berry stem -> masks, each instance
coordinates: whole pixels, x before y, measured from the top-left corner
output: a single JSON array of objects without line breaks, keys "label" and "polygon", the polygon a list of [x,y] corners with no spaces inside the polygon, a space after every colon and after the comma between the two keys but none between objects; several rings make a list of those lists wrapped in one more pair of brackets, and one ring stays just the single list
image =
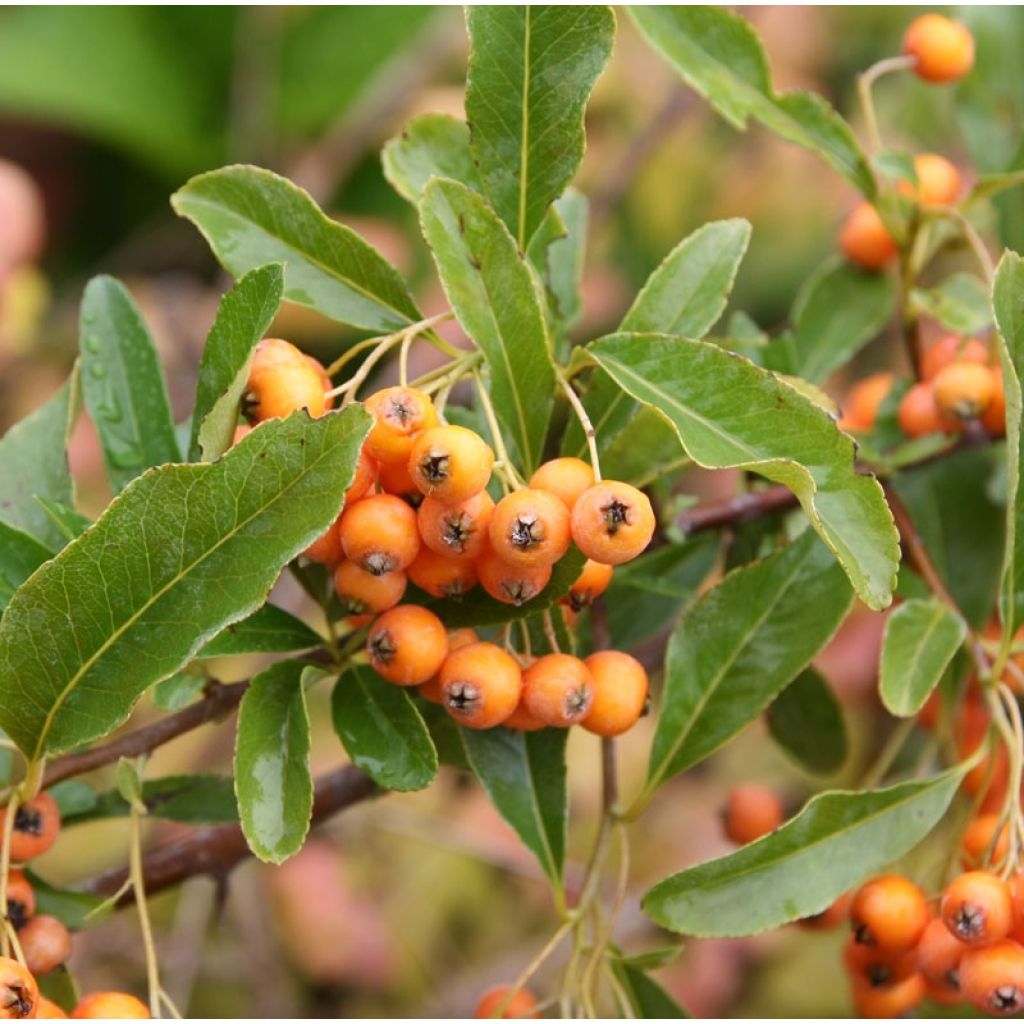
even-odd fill
[{"label": "berry stem", "polygon": [[558,927],[545,944],[527,965],[509,988],[491,1016],[498,1018],[502,1018],[511,1002],[519,993],[555,950],[562,940],[574,926],[574,921],[570,919],[565,921]]},{"label": "berry stem", "polygon": [[569,380],[564,374],[559,373],[559,382],[586,436],[592,468],[596,482],[600,482],[602,478],[595,429],[583,404]]},{"label": "berry stem", "polygon": [[516,470],[511,460],[504,441],[503,435],[481,373],[478,369],[474,368],[473,375],[477,388],[477,394],[491,433],[494,446],[497,455],[496,466],[500,463],[510,478],[514,490],[526,485]]},{"label": "berry stem", "polygon": [[[0,915],[5,923],[9,923],[8,886],[11,861],[11,849],[15,821],[19,804],[19,792],[16,788],[10,795],[4,818],[2,838],[0,842]],[[10,956],[11,944],[8,932],[5,927],[0,935],[0,951],[5,956]]]},{"label": "berry stem", "polygon": [[145,893],[145,883],[142,854],[141,818],[144,809],[135,801],[130,808],[130,826],[131,832],[129,858],[129,871],[137,908],[146,962],[150,1012],[155,1019],[161,1015],[161,990],[158,961]]},{"label": "berry stem", "polygon": [[423,334],[430,343],[453,358],[460,355],[460,351],[449,343],[440,338],[431,328],[454,317],[453,311],[446,312],[420,321],[391,334],[372,337],[362,340],[345,351],[342,355],[326,368],[327,377],[333,377],[358,355],[365,351],[381,346],[389,347],[410,332],[416,335]]},{"label": "berry stem", "polygon": [[884,147],[879,130],[872,94],[872,88],[879,79],[889,73],[912,69],[916,63],[916,57],[897,56],[884,59],[874,64],[858,76],[857,84],[858,94],[865,119],[869,145],[872,152],[877,152]]},{"label": "berry stem", "polygon": [[990,254],[981,237],[962,211],[952,206],[930,206],[925,208],[923,212],[926,217],[945,219],[953,222],[958,228],[975,256],[987,285],[991,288],[995,273],[995,267]]}]

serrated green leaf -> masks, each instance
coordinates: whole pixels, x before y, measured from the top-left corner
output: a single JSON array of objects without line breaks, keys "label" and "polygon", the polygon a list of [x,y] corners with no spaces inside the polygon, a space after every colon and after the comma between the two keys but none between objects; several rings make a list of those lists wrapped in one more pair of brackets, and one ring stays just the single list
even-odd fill
[{"label": "serrated green leaf", "polygon": [[257,857],[266,862],[280,863],[301,850],[309,828],[313,798],[313,782],[309,764],[310,730],[302,676],[309,666],[297,661],[282,661],[254,676],[240,706],[235,754],[235,789],[242,827],[250,848]]},{"label": "serrated green leaf", "polygon": [[478,6],[468,8],[467,23],[471,46],[467,76],[466,110],[471,132],[471,145],[485,192],[523,251],[552,201],[560,195],[573,176],[584,153],[584,109],[591,90],[611,54],[616,21],[610,7],[599,5],[575,6]]},{"label": "serrated green leaf", "polygon": [[783,138],[818,154],[868,199],[874,198],[877,190],[872,173],[849,125],[817,94],[798,92],[775,94],[763,48],[755,31],[744,19],[725,9],[707,6],[670,6],[666,7],[630,7],[631,15],[647,40],[731,125],[742,130],[751,116]]},{"label": "serrated green leaf", "polygon": [[96,524],[44,566],[16,593],[0,621],[0,724],[30,758],[67,749],[108,733],[128,715],[134,702],[147,687],[179,670],[209,638],[262,605],[282,566],[320,535],[337,515],[370,419],[360,407],[314,419],[303,413],[264,424],[215,464],[167,466],[147,472],[116,498]]},{"label": "serrated green leaf", "polygon": [[758,715],[829,640],[852,605],[853,593],[839,566],[813,532],[808,531],[789,546],[763,560],[734,571],[687,608],[671,639],[667,650],[664,688],[648,771],[648,791],[708,756]]},{"label": "serrated green leaf", "polygon": [[811,773],[826,775],[838,771],[845,763],[848,753],[848,739],[842,709],[830,686],[814,668],[807,668],[786,686],[766,711],[766,720],[772,737],[802,767]]},{"label": "serrated green leaf", "polygon": [[878,481],[856,472],[853,442],[837,428],[832,418],[814,403],[749,361],[708,343],[666,336],[617,334],[591,343],[587,352],[634,398],[659,411],[675,428],[685,450],[695,462],[708,468],[746,467],[792,489],[813,524],[839,560],[861,598],[872,608],[884,608],[890,601],[899,558],[898,538]]},{"label": "serrated green leaf", "polygon": [[384,789],[403,791],[420,790],[429,785],[437,774],[438,756],[422,716],[406,691],[381,679],[367,667],[353,666],[338,679],[332,694],[332,717],[335,731],[355,764]]},{"label": "serrated green leaf", "polygon": [[197,658],[205,659],[259,653],[291,653],[310,649],[323,644],[323,638],[298,618],[275,605],[268,603],[246,618],[228,626],[195,654]]},{"label": "serrated green leaf", "polygon": [[967,626],[961,618],[936,599],[906,601],[893,611],[885,625],[880,663],[880,693],[886,708],[895,716],[908,717],[918,713],[966,637]]},{"label": "serrated green leaf", "polygon": [[[210,774],[186,774],[168,776],[143,782],[140,795],[150,817],[187,824],[200,825],[230,824],[238,821],[239,817],[233,781],[230,777]],[[126,817],[130,812],[130,806],[121,793],[114,789],[95,796],[91,804],[62,815],[63,824],[67,826],[100,819]]]},{"label": "serrated green leaf", "polygon": [[41,496],[36,496],[36,500],[45,511],[62,536],[61,547],[66,542],[74,539],[79,536],[92,524],[92,520],[75,509],[57,501],[53,501]]},{"label": "serrated green leaf", "polygon": [[461,728],[466,756],[474,772],[496,809],[538,859],[547,877],[560,889],[563,880],[568,810],[565,760],[566,730],[548,729],[532,732],[516,732],[500,728],[479,731]]},{"label": "serrated green leaf", "polygon": [[38,539],[54,551],[65,543],[64,532],[57,527],[38,500],[44,498],[70,506],[74,503],[73,485],[67,461],[66,442],[77,413],[78,373],[77,367],[68,380],[52,398],[28,416],[12,426],[0,440],[0,519]]},{"label": "serrated green leaf", "polygon": [[541,460],[557,382],[540,295],[528,265],[503,224],[479,195],[460,183],[447,179],[435,179],[425,189],[421,206],[423,232],[433,252],[444,289],[459,320],[483,354],[490,371],[490,393],[496,413],[523,461],[522,467],[528,476]]},{"label": "serrated green leaf", "polygon": [[190,440],[188,445],[189,461],[212,461],[228,449],[232,442],[253,352],[257,343],[265,334],[279,309],[284,285],[284,267],[280,264],[271,264],[251,271],[240,278],[235,287],[222,298],[200,360],[194,410],[192,415]]},{"label": "serrated green leaf", "polygon": [[471,153],[469,129],[466,123],[448,114],[424,114],[414,119],[401,132],[386,143],[382,151],[382,161],[385,177],[400,195],[415,205],[420,202],[424,190],[431,177],[441,177],[458,181],[477,191],[481,190],[478,172]]},{"label": "serrated green leaf", "polygon": [[81,382],[85,406],[98,433],[110,485],[116,494],[143,471],[153,466],[182,461],[166,387],[153,339],[131,295],[119,280],[101,275],[89,281],[82,300],[80,323]]},{"label": "serrated green leaf", "polygon": [[933,288],[912,290],[910,298],[912,312],[932,317],[945,327],[957,333],[968,334],[979,332],[989,327],[992,322],[992,310],[990,297],[984,283],[974,275],[963,273],[955,273]]},{"label": "serrated green leaf", "polygon": [[43,544],[28,534],[0,520],[0,611],[5,608],[16,590],[41,565],[53,556],[53,552]]},{"label": "serrated green leaf", "polygon": [[209,680],[204,676],[181,672],[159,682],[152,688],[152,700],[159,709],[170,712],[178,711],[189,705],[201,696]]},{"label": "serrated green leaf", "polygon": [[644,969],[624,960],[612,960],[611,968],[624,993],[629,1000],[632,1015],[640,1019],[686,1019],[692,1016],[657,982],[648,975]]},{"label": "serrated green leaf", "polygon": [[328,218],[306,192],[274,173],[254,166],[234,165],[194,177],[171,198],[176,213],[191,220],[204,235],[220,262],[237,278],[270,262],[286,264],[284,297],[341,322],[373,330],[393,331],[422,319],[398,272],[371,246],[351,229]]},{"label": "serrated green leaf", "polygon": [[749,936],[825,910],[839,896],[915,847],[939,821],[957,790],[967,766],[960,765],[937,776],[870,792],[826,792],[812,798],[798,815],[776,831],[721,858],[689,868],[657,884],[644,896],[643,909],[655,922],[671,930],[702,937]]}]

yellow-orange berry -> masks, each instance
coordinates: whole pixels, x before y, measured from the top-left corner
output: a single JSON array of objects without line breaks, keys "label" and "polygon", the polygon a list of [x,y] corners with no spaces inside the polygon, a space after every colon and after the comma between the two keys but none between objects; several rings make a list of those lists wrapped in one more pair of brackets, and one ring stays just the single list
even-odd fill
[{"label": "yellow-orange berry", "polygon": [[912,948],[899,954],[890,955],[856,942],[855,938],[851,934],[844,945],[843,952],[844,965],[855,984],[866,985],[875,988],[889,986],[902,980],[917,972],[917,950]]},{"label": "yellow-orange berry", "polygon": [[919,382],[911,387],[902,397],[898,410],[898,422],[901,429],[908,437],[914,438],[931,433],[949,433],[956,429],[956,425],[939,411],[931,382]]},{"label": "yellow-orange berry", "polygon": [[866,883],[855,894],[851,907],[851,920],[857,941],[891,954],[900,953],[915,946],[928,924],[930,917],[924,896],[919,888],[908,879],[901,876],[888,875],[878,877]]},{"label": "yellow-orange berry", "polygon": [[947,205],[955,202],[961,191],[962,183],[958,170],[950,161],[938,154],[925,153],[915,156],[913,161],[917,182],[916,190],[912,190],[921,203],[931,205]]},{"label": "yellow-orange berry", "polygon": [[459,598],[475,586],[477,582],[476,568],[472,560],[452,558],[439,555],[424,546],[406,572],[415,585],[435,597]]},{"label": "yellow-orange berry", "polygon": [[538,658],[523,674],[523,702],[526,709],[532,716],[548,725],[565,728],[587,718],[593,702],[593,682],[589,669],[579,658],[567,654],[555,653]]},{"label": "yellow-orange berry", "polygon": [[525,732],[536,731],[545,728],[545,723],[531,715],[521,700],[510,716],[501,723],[503,727],[515,731]]},{"label": "yellow-orange berry", "polygon": [[30,1019],[37,1017],[39,998],[38,985],[30,972],[15,960],[5,957],[0,957],[0,1019]]},{"label": "yellow-orange berry", "polygon": [[758,839],[777,829],[785,817],[781,800],[775,792],[766,786],[751,783],[734,787],[729,793],[723,816],[724,831],[733,842],[744,845]]},{"label": "yellow-orange berry", "polygon": [[346,506],[363,498],[372,488],[378,469],[377,463],[367,452],[364,446],[360,451],[352,481],[345,492],[344,501]]},{"label": "yellow-orange berry", "polygon": [[21,871],[13,870],[9,873],[7,890],[8,912],[8,918],[13,926],[17,929],[21,929],[28,923],[35,913],[36,907],[36,898],[32,885]]},{"label": "yellow-orange berry", "polygon": [[892,1018],[905,1016],[921,1002],[927,993],[925,981],[919,973],[915,973],[891,985],[878,987],[857,983],[853,987],[853,997],[858,1016],[866,1018]]},{"label": "yellow-orange berry", "polygon": [[631,560],[644,550],[652,538],[656,522],[650,502],[644,493],[629,484],[613,481],[603,481],[588,489],[577,501],[571,514],[571,535],[577,546],[588,558],[604,564],[615,565]]},{"label": "yellow-orange berry", "polygon": [[875,208],[867,203],[861,203],[849,214],[840,231],[839,244],[844,256],[852,263],[868,270],[880,270],[896,256],[899,248]]},{"label": "yellow-orange berry", "polygon": [[852,896],[848,893],[844,893],[823,911],[801,919],[797,922],[801,928],[808,930],[827,930],[835,927],[847,919]]},{"label": "yellow-orange berry", "polygon": [[[43,792],[30,800],[18,806],[15,813],[10,851],[11,861],[18,863],[23,863],[43,854],[54,844],[60,830],[60,813],[57,803],[49,793]],[[0,814],[0,827],[2,827],[7,813],[6,808]]]},{"label": "yellow-orange berry", "polygon": [[927,349],[921,359],[920,373],[922,380],[933,380],[941,370],[955,362],[968,362],[987,364],[991,356],[986,345],[976,338],[966,338],[952,334],[944,336]]},{"label": "yellow-orange berry", "polygon": [[39,915],[32,918],[21,930],[18,937],[27,967],[32,974],[37,977],[49,973],[66,962],[71,955],[71,939],[69,931],[61,921],[51,915]]},{"label": "yellow-orange berry", "polygon": [[415,438],[421,433],[438,425],[438,417],[430,397],[417,389],[400,386],[395,386],[378,391],[366,400],[365,407],[374,418],[374,424],[365,442],[370,453],[382,464],[407,463]]},{"label": "yellow-orange berry", "polygon": [[919,942],[916,951],[919,970],[929,983],[942,989],[958,991],[958,968],[963,955],[967,947],[952,935],[940,917],[930,921]]},{"label": "yellow-orange berry", "polygon": [[492,551],[507,564],[525,566],[551,565],[564,555],[570,543],[569,512],[561,500],[549,492],[528,488],[509,493],[497,503],[489,522],[489,538]]},{"label": "yellow-orange berry", "polygon": [[988,367],[970,362],[955,362],[941,370],[933,381],[936,404],[940,414],[960,420],[975,418],[985,411],[993,398],[994,384],[992,374]]},{"label": "yellow-orange berry", "polygon": [[288,341],[268,338],[260,341],[256,346],[245,391],[244,406],[247,417],[255,423],[284,416],[304,407],[312,417],[322,416],[330,407],[330,400],[326,398],[322,368]]},{"label": "yellow-orange berry", "polygon": [[335,591],[342,600],[348,612],[357,615],[368,613],[381,613],[395,606],[401,601],[407,586],[406,573],[400,570],[379,574],[369,573],[354,561],[342,560],[337,566],[334,576]]},{"label": "yellow-orange berry", "polygon": [[593,600],[605,592],[610,584],[613,576],[613,566],[597,562],[591,559],[587,559],[580,575],[572,585],[568,594],[562,601],[574,612],[578,612],[591,604]]},{"label": "yellow-orange berry", "polygon": [[[448,651],[449,655],[466,646],[479,642],[479,638],[474,629],[467,627],[463,627],[450,633],[448,637]],[[440,681],[439,676],[435,676],[419,687],[417,692],[425,700],[439,705],[443,704],[443,696],[440,689]]]},{"label": "yellow-orange berry", "polygon": [[1006,432],[1005,415],[1005,395],[1003,377],[1000,369],[994,367],[992,371],[993,388],[992,399],[980,417],[980,421],[990,437],[996,438],[1004,436]]},{"label": "yellow-orange berry", "polygon": [[140,1000],[130,994],[119,992],[98,992],[82,998],[72,1011],[71,1018],[114,1019],[147,1019],[151,1017],[149,1010]]},{"label": "yellow-orange berry", "polygon": [[1003,858],[1008,850],[1009,836],[1007,826],[1003,826],[996,839],[996,830],[999,826],[1000,817],[999,813],[986,813],[975,818],[965,829],[961,844],[963,862],[966,866],[975,867],[983,863],[986,856],[990,856],[993,862],[997,862]]},{"label": "yellow-orange berry", "polygon": [[381,489],[386,493],[398,496],[417,507],[424,499],[409,472],[407,462],[401,463],[378,463],[377,476]]},{"label": "yellow-orange berry", "polygon": [[879,407],[892,389],[894,378],[891,373],[884,372],[870,375],[859,381],[851,388],[843,405],[844,419],[844,429],[869,429],[874,426]]},{"label": "yellow-orange berry", "polygon": [[551,565],[538,565],[529,567],[509,565],[488,549],[477,558],[475,564],[480,584],[489,595],[502,602],[519,606],[537,596],[547,585],[551,576]]},{"label": "yellow-orange berry", "polygon": [[324,533],[311,544],[303,553],[306,558],[318,563],[328,565],[336,565],[343,555],[338,528],[340,520],[340,515]]},{"label": "yellow-orange berry", "polygon": [[1024,947],[1012,940],[1005,939],[989,946],[967,949],[960,962],[959,973],[960,990],[963,997],[977,1009],[983,1012],[1006,1016],[1014,1015],[1024,1010]]},{"label": "yellow-orange berry", "polygon": [[417,512],[417,522],[422,541],[431,550],[440,555],[456,558],[477,558],[487,546],[489,524],[495,505],[493,500],[485,490],[455,504],[447,504],[430,497],[424,498]]},{"label": "yellow-orange berry", "polygon": [[504,1006],[501,1018],[539,1019],[542,1014],[530,1012],[537,1006],[537,1000],[528,990],[522,988],[509,998],[511,986],[498,986],[488,991],[480,1000],[474,1012],[474,1018],[485,1018],[494,1017],[500,1007]]},{"label": "yellow-orange berry", "polygon": [[444,662],[448,652],[447,634],[440,619],[428,609],[414,605],[398,605],[382,614],[371,627],[367,643],[370,664],[379,675],[391,682],[404,686],[420,685],[436,674]]},{"label": "yellow-orange berry", "polygon": [[522,673],[518,663],[507,651],[491,643],[482,642],[463,647],[448,656],[441,668],[439,677],[443,705],[450,715],[465,726],[476,729],[486,729],[501,724],[513,713],[519,703],[522,690]]},{"label": "yellow-orange berry", "polygon": [[642,715],[647,698],[649,685],[647,673],[639,661],[624,652],[606,650],[592,654],[583,661],[591,676],[592,698],[590,709],[581,723],[585,729],[599,735],[609,737],[624,733],[634,725]]},{"label": "yellow-orange berry", "polygon": [[950,884],[943,894],[940,911],[942,919],[952,935],[965,944],[974,945],[987,945],[1006,937],[1013,925],[1013,905],[1009,887],[1002,879],[986,871],[972,871],[961,875]]},{"label": "yellow-orange berry", "polygon": [[955,81],[969,72],[974,64],[975,49],[973,37],[965,26],[937,13],[928,13],[915,18],[908,27],[903,39],[903,53],[916,58],[914,69],[917,75],[928,82],[940,84]]},{"label": "yellow-orange berry", "polygon": [[389,494],[378,494],[362,499],[344,510],[339,526],[339,537],[345,556],[369,572],[378,575],[405,569],[412,563],[421,548],[415,510],[399,498]]},{"label": "yellow-orange berry", "polygon": [[419,435],[413,444],[408,466],[411,475],[418,488],[425,494],[447,504],[457,504],[484,490],[489,480],[494,460],[493,450],[480,436],[471,430],[454,424],[432,428]]},{"label": "yellow-orange berry", "polygon": [[564,503],[570,512],[580,496],[596,482],[592,465],[578,458],[572,457],[561,457],[549,461],[541,465],[530,478],[529,483],[530,488],[543,490],[555,495]]},{"label": "yellow-orange berry", "polygon": [[37,1019],[67,1019],[68,1015],[64,1011],[59,1005],[44,996],[40,996],[38,1003]]}]

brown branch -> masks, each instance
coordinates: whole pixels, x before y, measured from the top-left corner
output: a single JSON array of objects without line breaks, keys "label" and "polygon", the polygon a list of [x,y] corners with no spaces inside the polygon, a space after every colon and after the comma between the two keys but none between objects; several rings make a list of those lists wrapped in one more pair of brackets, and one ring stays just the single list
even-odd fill
[{"label": "brown branch", "polygon": [[[198,875],[208,875],[221,879],[239,863],[251,855],[240,825],[219,825],[194,829],[183,836],[166,841],[147,852],[144,857],[143,866],[147,895],[157,893]],[[369,777],[353,766],[348,765],[321,776],[315,782],[312,825],[320,824],[341,811],[381,792]],[[107,898],[120,890],[129,875],[126,869],[115,869],[89,880],[80,887],[82,892]],[[129,891],[118,902],[118,907],[133,903],[134,895]]]},{"label": "brown branch", "polygon": [[741,494],[727,499],[702,504],[684,511],[677,517],[676,524],[686,535],[732,526],[769,515],[775,512],[795,507],[798,503],[795,494],[782,484],[762,490]]}]

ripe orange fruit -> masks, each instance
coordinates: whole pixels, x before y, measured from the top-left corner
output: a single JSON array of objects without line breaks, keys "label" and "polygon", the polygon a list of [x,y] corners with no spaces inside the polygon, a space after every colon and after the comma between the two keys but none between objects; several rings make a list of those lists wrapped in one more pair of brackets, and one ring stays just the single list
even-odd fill
[{"label": "ripe orange fruit", "polygon": [[37,1018],[42,1019],[67,1019],[68,1015],[64,1011],[59,1005],[44,996],[40,996],[38,1004]]},{"label": "ripe orange fruit", "polygon": [[610,584],[613,577],[613,567],[588,559],[585,563],[580,575],[573,584],[566,598],[562,598],[562,603],[568,605],[574,612],[578,612],[591,604],[593,600],[605,592]]},{"label": "ripe orange fruit", "polygon": [[438,418],[431,398],[419,390],[407,387],[397,386],[383,389],[370,396],[365,403],[365,408],[374,418],[374,423],[366,439],[366,446],[371,455],[383,464],[407,463],[415,438],[421,433],[438,425]]},{"label": "ripe orange fruit", "polygon": [[578,458],[572,457],[560,457],[544,463],[534,472],[529,481],[529,487],[546,491],[558,497],[566,506],[570,512],[580,496],[595,483],[594,471],[590,464]]},{"label": "ripe orange fruit", "polygon": [[540,730],[546,727],[544,723],[530,714],[521,700],[510,716],[501,723],[503,727],[515,731],[527,732]]},{"label": "ripe orange fruit", "polygon": [[418,488],[426,495],[447,504],[457,504],[484,490],[490,478],[495,455],[489,445],[473,431],[455,424],[430,429],[419,435],[411,449],[408,466],[411,475]]},{"label": "ripe orange fruit", "polygon": [[340,515],[324,533],[311,544],[302,554],[311,561],[330,566],[335,565],[343,556],[340,538],[338,531]]},{"label": "ripe orange fruit", "polygon": [[444,706],[450,715],[464,725],[476,729],[487,729],[502,723],[514,712],[519,703],[523,688],[522,673],[519,664],[506,650],[490,643],[477,643],[464,647],[449,655],[440,669],[440,688]]},{"label": "ripe orange fruit", "polygon": [[[516,1018],[537,1019],[542,1016],[538,1013],[530,1013],[537,1005],[537,999],[527,989],[521,989],[507,1001],[507,1005],[501,1015],[502,1018]],[[498,986],[488,991],[481,999],[474,1012],[474,1018],[484,1018],[493,1017],[499,1008],[506,1000],[507,995],[511,990],[511,986]]]},{"label": "ripe orange fruit", "polygon": [[36,897],[32,886],[22,872],[17,870],[12,870],[9,875],[7,888],[8,918],[16,929],[23,928],[36,912]]},{"label": "ripe orange fruit", "polygon": [[878,409],[891,390],[894,380],[893,374],[886,372],[870,375],[859,381],[850,389],[843,407],[844,417],[844,424],[847,429],[869,429],[874,426]]},{"label": "ripe orange fruit", "polygon": [[902,397],[898,410],[898,422],[901,429],[908,437],[913,438],[932,433],[950,433],[958,427],[940,412],[937,404],[933,387],[931,382],[919,382],[911,387]]},{"label": "ripe orange fruit", "polygon": [[539,565],[530,567],[512,566],[506,563],[490,550],[485,550],[476,560],[476,569],[480,584],[489,595],[502,602],[519,606],[537,596],[548,584],[552,571],[550,565]]},{"label": "ripe orange fruit", "polygon": [[959,974],[960,989],[963,997],[981,1012],[1007,1016],[1019,1013],[1024,1007],[1024,947],[1012,940],[1005,939],[992,945],[967,949],[960,963]]},{"label": "ripe orange fruit", "polygon": [[977,338],[966,338],[952,334],[943,337],[928,348],[922,357],[920,369],[922,380],[933,380],[943,368],[955,362],[967,362],[987,364],[990,358],[987,346]]},{"label": "ripe orange fruit", "polygon": [[858,1016],[869,1018],[892,1018],[905,1016],[921,1002],[927,993],[925,981],[921,975],[916,973],[889,986],[875,987],[856,983],[853,988],[854,1003]]},{"label": "ripe orange fruit", "polygon": [[66,962],[71,955],[71,937],[69,931],[61,921],[49,915],[39,915],[32,918],[19,932],[19,941],[25,958],[26,966],[33,975],[37,977],[49,973]]},{"label": "ripe orange fruit", "polygon": [[266,338],[260,341],[255,348],[244,398],[244,408],[249,419],[258,422],[286,416],[299,409],[306,409],[312,417],[322,416],[331,406],[325,395],[323,369],[289,342],[279,339]]},{"label": "ripe orange fruit", "polygon": [[[466,646],[479,642],[479,637],[472,628],[465,627],[452,631],[448,636],[448,655]],[[440,687],[440,681],[439,676],[435,676],[418,688],[418,694],[427,701],[440,705],[444,702]]]},{"label": "ripe orange fruit", "polygon": [[901,953],[890,955],[868,946],[858,943],[851,934],[843,946],[843,958],[846,969],[854,983],[877,988],[897,983],[917,972],[917,950],[912,948]]},{"label": "ripe orange fruit", "polygon": [[[18,806],[15,815],[10,852],[12,862],[23,863],[41,855],[51,848],[56,840],[60,830],[60,813],[56,801],[45,791],[30,800]],[[0,828],[8,812],[6,808],[0,812]]]},{"label": "ripe orange fruit", "polygon": [[350,613],[358,615],[368,613],[381,613],[397,605],[405,593],[407,582],[406,573],[398,570],[378,575],[368,572],[354,562],[342,560],[335,570],[334,579],[335,590]]},{"label": "ripe orange fruit", "polygon": [[919,942],[917,949],[918,967],[929,984],[957,993],[959,989],[958,970],[961,959],[967,947],[952,934],[940,917],[930,921]]},{"label": "ripe orange fruit", "polygon": [[424,498],[417,513],[418,526],[423,543],[431,550],[440,555],[455,558],[476,558],[485,550],[488,540],[488,528],[495,504],[486,490],[480,492],[457,504],[447,504],[429,497]]},{"label": "ripe orange fruit", "polygon": [[28,1019],[37,1017],[40,996],[37,984],[30,972],[15,960],[5,957],[0,957],[0,1019]]},{"label": "ripe orange fruit", "polygon": [[149,1019],[151,1015],[147,1007],[138,999],[130,994],[119,992],[98,992],[82,998],[72,1011],[71,1018],[114,1019]]},{"label": "ripe orange fruit", "polygon": [[926,153],[915,156],[913,161],[917,180],[917,188],[911,190],[922,203],[929,205],[947,205],[955,202],[961,191],[962,183],[958,170],[949,160],[937,154]]},{"label": "ripe orange fruit", "polygon": [[407,570],[408,576],[414,584],[433,596],[459,598],[473,588],[477,582],[476,568],[472,560],[440,556],[424,546]]},{"label": "ripe orange fruit", "polygon": [[1000,816],[998,813],[986,813],[975,818],[965,830],[961,843],[964,863],[971,867],[981,865],[991,846],[992,850],[991,858],[994,863],[1000,861],[1007,852],[1009,839],[1007,827],[1003,826],[997,842],[993,843]]},{"label": "ripe orange fruit", "polygon": [[860,204],[849,214],[840,231],[839,240],[840,248],[848,261],[867,270],[880,270],[896,256],[899,248],[875,208],[866,202]]},{"label": "ripe orange fruit", "polygon": [[378,481],[381,489],[386,493],[400,497],[415,507],[419,506],[424,499],[409,471],[407,462],[400,463],[380,463],[377,472]]},{"label": "ripe orange fruit", "polygon": [[800,919],[797,923],[803,928],[809,930],[824,930],[836,927],[848,917],[850,903],[852,896],[848,893],[844,893],[822,912]]},{"label": "ripe orange fruit", "polygon": [[914,883],[901,876],[888,875],[875,878],[863,885],[855,894],[851,908],[851,920],[857,941],[891,954],[900,953],[916,945],[928,924],[930,917],[924,895]]},{"label": "ripe orange fruit", "polygon": [[1011,930],[1013,923],[1013,906],[1009,886],[1001,879],[986,871],[971,871],[959,876],[946,889],[942,897],[940,911],[942,919],[952,935],[965,944],[974,945],[988,945],[1005,937]]},{"label": "ripe orange fruit", "polygon": [[990,437],[997,438],[1005,436],[1006,432],[1005,413],[1006,409],[1004,384],[1002,372],[999,368],[992,368],[993,389],[992,398],[979,420]]},{"label": "ripe orange fruit", "polygon": [[360,500],[344,510],[338,529],[340,542],[346,558],[360,566],[368,572],[378,575],[406,569],[419,553],[420,542],[415,511],[398,497],[388,494],[377,494]]},{"label": "ripe orange fruit", "polygon": [[914,69],[917,75],[926,81],[937,84],[955,81],[969,72],[973,66],[975,53],[974,40],[969,30],[963,25],[939,14],[929,13],[915,18],[908,27],[903,39],[903,53],[918,59]]},{"label": "ripe orange fruit", "polygon": [[985,411],[991,402],[995,388],[992,374],[988,367],[970,362],[954,362],[940,371],[933,381],[936,405],[941,415],[960,420],[975,418]]},{"label": "ripe orange fruit", "polygon": [[593,680],[587,666],[578,657],[554,652],[537,659],[523,674],[523,703],[530,715],[548,725],[559,727],[566,727],[581,721],[587,717],[593,702]]},{"label": "ripe orange fruit", "polygon": [[415,605],[399,605],[381,614],[369,632],[367,647],[371,665],[376,672],[388,681],[404,686],[423,684],[438,672],[448,653],[447,635],[440,619],[428,609]]},{"label": "ripe orange fruit", "polygon": [[581,724],[590,732],[607,737],[623,734],[634,725],[642,714],[647,698],[649,685],[647,673],[639,661],[624,652],[607,650],[593,653],[583,661],[590,674],[593,692],[591,707]]},{"label": "ripe orange fruit", "polygon": [[730,791],[724,813],[724,827],[726,834],[732,841],[742,845],[752,842],[775,830],[784,821],[784,813],[781,801],[776,793],[768,787],[757,784],[745,784],[734,788]]},{"label": "ripe orange fruit", "polygon": [[497,503],[489,522],[489,538],[492,551],[507,564],[520,566],[551,565],[564,555],[570,543],[569,512],[561,500],[549,492],[528,488],[509,493]]},{"label": "ripe orange fruit", "polygon": [[593,486],[581,495],[573,508],[570,521],[572,537],[577,546],[588,558],[604,564],[617,565],[635,558],[647,547],[653,535],[656,523],[650,501],[640,490],[628,484],[614,481],[604,481]]}]

